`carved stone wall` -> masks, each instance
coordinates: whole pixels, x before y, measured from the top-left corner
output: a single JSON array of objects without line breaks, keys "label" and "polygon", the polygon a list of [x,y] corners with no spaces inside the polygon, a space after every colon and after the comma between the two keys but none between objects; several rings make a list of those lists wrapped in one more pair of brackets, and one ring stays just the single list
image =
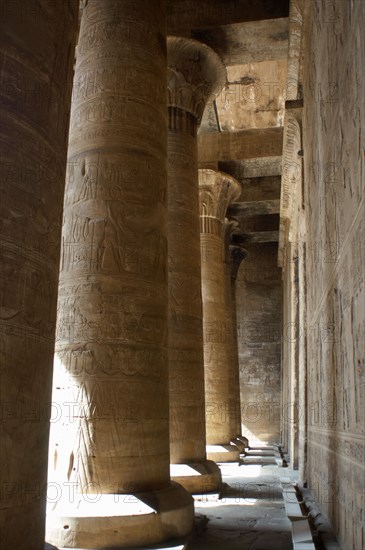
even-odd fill
[{"label": "carved stone wall", "polygon": [[304,74],[304,162],[306,222],[307,228],[306,251],[308,306],[306,327],[300,327],[308,333],[308,476],[309,485],[332,524],[343,548],[363,548],[365,540],[363,528],[364,524],[365,389],[364,287],[365,279],[364,141],[363,124],[365,117],[365,89],[364,78],[365,52],[364,32],[365,20],[365,3],[361,1],[347,2],[323,2],[315,0],[307,18],[305,29],[306,40]]},{"label": "carved stone wall", "polygon": [[284,119],[284,128],[280,209],[280,225],[278,263],[282,267],[283,287],[282,375],[282,442],[289,455],[291,467],[300,468],[300,481],[306,483],[307,423],[307,333],[301,329],[306,325],[306,274],[305,251],[306,225],[303,188],[302,135],[302,104],[303,52],[304,44],[303,21],[309,5],[296,0],[292,0],[290,12],[289,41],[289,51],[287,85],[288,94]]},{"label": "carved stone wall", "polygon": [[250,443],[256,440],[275,442],[280,441],[281,389],[281,271],[277,266],[277,243],[266,243],[264,244],[247,244],[248,255],[239,270],[236,285],[237,317],[237,328],[240,370],[242,434],[247,437]]},{"label": "carved stone wall", "polygon": [[42,0],[23,3],[5,0],[1,2],[1,42],[0,49],[1,73],[0,140],[1,144],[0,209],[0,401],[2,410],[0,424],[0,549],[37,550],[44,546],[44,539],[49,421],[51,413],[51,390],[61,232],[61,222],[67,151],[67,140],[71,99],[72,75],[77,26],[78,1]]}]

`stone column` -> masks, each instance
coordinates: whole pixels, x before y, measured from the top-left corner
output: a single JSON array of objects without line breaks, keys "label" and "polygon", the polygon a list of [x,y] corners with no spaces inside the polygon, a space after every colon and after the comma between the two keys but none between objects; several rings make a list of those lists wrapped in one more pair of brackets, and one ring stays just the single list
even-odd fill
[{"label": "stone column", "polygon": [[239,460],[239,451],[237,447],[231,444],[230,397],[228,357],[226,343],[226,332],[231,324],[227,318],[225,283],[224,219],[229,204],[240,196],[240,185],[233,177],[218,171],[205,169],[199,171],[202,276],[204,352],[207,445],[207,457],[218,462],[233,461]]},{"label": "stone column", "polygon": [[229,380],[229,406],[227,412],[229,421],[231,426],[230,431],[231,437],[230,442],[238,447],[241,454],[245,449],[243,442],[237,439],[237,416],[238,412],[237,405],[237,391],[239,391],[239,381],[236,361],[237,349],[236,321],[233,309],[231,282],[231,273],[230,242],[234,232],[238,231],[239,223],[235,220],[226,218],[223,225],[224,241],[224,260],[225,282],[225,303],[226,307],[225,338],[227,358],[227,364]]},{"label": "stone column", "polygon": [[201,282],[199,199],[197,148],[197,130],[207,101],[226,80],[225,68],[217,55],[207,46],[191,39],[168,37],[168,103],[169,122],[168,141],[168,245],[169,267],[168,275],[169,297],[169,367],[170,389],[170,433],[171,475],[192,493],[220,490],[221,482],[220,468],[213,462],[206,459],[203,336]]},{"label": "stone column", "polygon": [[53,400],[62,408],[63,416],[54,428],[52,440],[53,469],[49,477],[58,482],[64,497],[50,507],[47,528],[49,542],[64,547],[101,548],[118,546],[124,548],[153,544],[189,534],[193,525],[193,499],[183,488],[170,482],[167,332],[167,246],[166,195],[167,127],[165,3],[160,0],[96,0],[88,3],[82,16],[76,64],[69,144],[69,170],[65,200]]},{"label": "stone column", "polygon": [[1,177],[0,182],[0,397],[1,407],[0,430],[0,549],[37,550],[44,547],[48,443],[58,279],[62,208],[66,167],[69,114],[71,102],[72,74],[77,29],[78,1],[44,0],[21,2],[2,0],[0,7],[1,33],[0,58],[1,67],[0,138]]},{"label": "stone column", "polygon": [[289,379],[290,383],[289,390],[290,401],[285,410],[286,419],[289,424],[289,447],[290,467],[297,470],[299,466],[298,456],[299,444],[299,413],[301,405],[299,401],[299,360],[298,362],[300,340],[299,335],[299,290],[298,267],[298,248],[296,243],[291,243],[292,255],[288,270],[289,282],[289,304],[290,326],[286,327],[285,334],[289,341],[289,362],[290,366]]},{"label": "stone column", "polygon": [[[232,322],[232,373],[232,388],[231,392],[235,402],[235,414],[234,441],[241,441],[245,449],[250,445],[246,437],[242,436],[241,400],[240,397],[240,381],[239,364],[237,319],[236,296],[236,281],[239,267],[241,263],[247,256],[248,252],[239,244],[230,243],[229,248],[229,260],[227,278],[227,284],[229,288],[231,302]],[[235,235],[232,236],[234,240]]]},{"label": "stone column", "polygon": [[299,356],[299,326],[298,322],[299,316],[298,273],[298,252],[297,243],[289,240],[286,246],[286,253],[284,258],[283,271],[283,303],[285,307],[283,308],[282,347],[282,368],[283,372],[282,409],[282,413],[283,435],[284,443],[290,458],[290,464],[292,468],[298,468],[298,421],[299,403],[298,399],[299,383],[298,354]]},{"label": "stone column", "polygon": [[239,238],[239,224],[236,220],[226,219],[224,224],[225,256],[225,278],[227,330],[226,331],[226,345],[228,358],[229,380],[230,403],[229,410],[229,420],[231,424],[231,443],[237,446],[242,454],[248,446],[248,440],[241,435],[241,402],[240,397],[239,364],[237,334],[235,283],[239,266],[243,258],[247,256],[247,251],[237,244],[235,245],[231,244],[232,240]]}]

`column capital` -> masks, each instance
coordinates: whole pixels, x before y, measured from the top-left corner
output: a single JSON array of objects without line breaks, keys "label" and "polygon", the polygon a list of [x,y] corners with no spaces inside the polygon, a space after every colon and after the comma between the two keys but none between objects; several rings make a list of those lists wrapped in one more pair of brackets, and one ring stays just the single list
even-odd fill
[{"label": "column capital", "polygon": [[201,232],[206,233],[217,232],[212,229],[215,228],[221,230],[223,222],[224,223],[227,210],[230,204],[239,198],[241,191],[240,183],[234,178],[226,173],[209,169],[199,169],[199,195],[201,226]]},{"label": "column capital", "polygon": [[167,37],[167,58],[168,70],[167,77],[168,99],[168,106],[178,108],[189,113],[200,123],[207,101],[215,96],[226,82],[226,68],[217,53],[205,44],[189,38],[171,36]]}]

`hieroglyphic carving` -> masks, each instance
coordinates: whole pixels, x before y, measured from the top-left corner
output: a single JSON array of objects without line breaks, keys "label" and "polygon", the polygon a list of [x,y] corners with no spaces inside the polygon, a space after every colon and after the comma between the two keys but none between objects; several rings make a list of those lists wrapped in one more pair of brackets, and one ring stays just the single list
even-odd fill
[{"label": "hieroglyphic carving", "polygon": [[289,52],[286,93],[286,100],[296,100],[300,98],[302,94],[302,84],[301,79],[303,78],[302,71],[303,38],[303,16],[300,1],[292,0],[290,4],[289,31],[289,45],[288,52]]},{"label": "hieroglyphic carving", "polygon": [[294,208],[297,193],[301,190],[302,178],[302,163],[301,159],[298,155],[301,149],[301,129],[299,124],[295,117],[286,112],[284,124],[283,153],[282,170],[280,205],[280,223],[279,244],[278,259],[279,265],[283,265],[284,257],[286,249],[290,240],[290,232],[295,233],[295,227],[290,227],[296,223]]},{"label": "hieroglyphic carving", "polygon": [[[364,403],[365,396],[364,369],[364,217],[363,141],[360,121],[364,116],[364,89],[360,67],[364,54],[362,29],[365,15],[364,3],[354,2],[347,4],[330,2],[311,13],[306,1],[300,1],[301,9],[307,9],[304,21],[306,31],[304,57],[304,107],[303,128],[304,176],[308,287],[307,318],[308,350],[308,376],[307,389],[309,413],[308,444],[308,483],[334,528],[340,545],[345,548],[363,546],[364,532],[360,519],[364,509],[363,495],[359,489],[359,479],[363,477]],[[325,49],[330,55],[322,57]],[[354,87],[351,82],[360,83]],[[331,494],[327,488],[334,488]]]},{"label": "hieroglyphic carving", "polygon": [[226,220],[224,225],[225,241],[225,283],[226,297],[227,319],[227,326],[231,325],[231,329],[227,331],[227,339],[226,343],[229,360],[228,362],[230,393],[230,399],[229,416],[231,424],[231,433],[232,437],[240,436],[242,431],[241,422],[241,409],[240,386],[237,328],[236,295],[236,291],[235,284],[239,267],[242,261],[247,256],[247,252],[241,245],[234,245],[230,243],[233,234],[239,234],[239,225],[237,221],[233,220]]},{"label": "hieroglyphic carving", "polygon": [[[232,386],[232,374],[230,370],[231,348],[230,344],[232,337],[233,325],[231,294],[228,298],[226,281],[228,272],[225,268],[226,253],[225,248],[227,237],[236,226],[235,222],[224,225],[225,216],[229,204],[239,197],[241,191],[239,183],[232,177],[224,173],[211,170],[199,170],[199,190],[201,233],[202,267],[202,284],[204,327],[204,350],[205,390],[206,402],[212,405],[207,413],[206,422],[208,444],[228,444],[232,436],[236,434],[236,427],[232,412],[235,408],[235,401],[230,394]],[[229,293],[231,292],[229,268]],[[227,411],[222,417],[222,410]]]},{"label": "hieroglyphic carving", "polygon": [[168,37],[168,192],[169,324],[170,438],[171,463],[196,463],[205,464],[206,457],[205,446],[204,382],[200,242],[197,149],[197,129],[207,100],[218,90],[225,73],[225,68],[216,54],[205,45],[191,39]]},{"label": "hieroglyphic carving", "polygon": [[[2,415],[0,426],[0,488],[0,517],[1,547],[34,550],[44,546],[44,513],[46,496],[48,437],[51,396],[52,358],[54,346],[62,207],[66,166],[67,140],[77,22],[78,0],[70,0],[66,8],[62,0],[29,2],[25,4],[4,0],[1,4],[1,37],[0,54],[2,70],[0,80],[1,93],[0,112],[1,123],[0,138],[0,348],[1,368],[0,401],[19,414]],[[3,487],[13,488],[4,495]]]},{"label": "hieroglyphic carving", "polygon": [[[81,20],[80,37],[76,63],[69,146],[68,174],[64,210],[57,330],[55,392],[62,402],[67,391],[87,416],[69,412],[68,423],[75,424],[69,449],[53,425],[53,441],[58,444],[59,464],[63,455],[73,457],[72,478],[79,483],[79,491],[85,483],[89,492],[95,492],[95,484],[104,492],[122,492],[132,485],[137,490],[165,487],[169,480],[168,457],[167,334],[166,143],[167,120],[166,99],[166,56],[163,6],[159,0],[148,2],[94,0],[84,8]],[[148,430],[132,429],[129,415],[108,414],[118,409],[120,403],[130,403]],[[143,466],[146,447],[149,455],[149,469]]]},{"label": "hieroglyphic carving", "polygon": [[168,74],[167,78],[168,94],[168,103],[170,107],[176,107],[183,111],[192,114],[199,124],[208,100],[214,97],[226,83],[226,70],[218,55],[206,45],[195,40],[191,39],[169,36],[168,41]]}]

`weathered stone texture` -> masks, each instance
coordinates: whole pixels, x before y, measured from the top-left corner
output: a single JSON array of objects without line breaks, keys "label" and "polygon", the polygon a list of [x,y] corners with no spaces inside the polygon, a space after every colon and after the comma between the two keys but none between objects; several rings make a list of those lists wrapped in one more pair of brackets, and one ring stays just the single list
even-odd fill
[{"label": "weathered stone texture", "polygon": [[225,282],[225,259],[224,222],[228,205],[240,196],[240,184],[233,178],[224,173],[211,170],[199,170],[199,189],[201,236],[202,293],[203,301],[203,320],[206,411],[206,432],[208,445],[217,445],[228,444],[231,438],[231,421],[229,375],[227,345],[227,331],[232,331],[232,315],[227,313]]},{"label": "weathered stone texture", "polygon": [[235,64],[227,67],[227,84],[223,89],[216,102],[219,115],[220,125],[223,131],[241,131],[249,129],[278,127],[282,125],[286,93],[287,59],[278,59],[274,61],[263,60],[265,61]]},{"label": "weathered stone texture", "polygon": [[62,207],[66,166],[67,144],[78,5],[77,1],[47,0],[20,2],[3,0],[0,5],[1,34],[0,55],[1,68],[0,145],[1,149],[0,202],[0,400],[2,412],[0,422],[0,545],[2,550],[39,550],[44,543],[48,443],[54,340],[55,331]]},{"label": "weathered stone texture", "polygon": [[199,163],[200,167],[207,167],[216,163],[235,160],[255,159],[254,161],[257,166],[260,162],[260,158],[265,157],[278,156],[282,154],[283,132],[282,128],[277,127],[271,128],[243,130],[235,132],[207,133],[198,136],[199,158]]},{"label": "weathered stone texture", "polygon": [[[99,494],[106,504],[114,498],[110,495],[143,493],[142,501],[154,506],[155,515],[146,518],[146,530],[136,528],[130,509],[119,508],[115,499],[110,511],[110,529],[102,518],[105,513],[100,505],[100,516],[91,509],[82,520],[74,510],[61,514],[61,503],[52,509],[47,519],[48,540],[56,545],[73,547],[116,546],[127,547],[153,543],[189,532],[193,519],[193,501],[181,487],[170,484],[167,331],[167,233],[166,194],[167,129],[165,1],[97,0],[88,4],[82,15],[76,63],[68,158],[69,170],[65,198],[58,308],[53,398],[62,410],[62,418],[52,431],[52,465],[49,476],[64,488],[70,481],[78,495]],[[168,523],[163,516],[172,509]],[[62,519],[71,515],[70,523]],[[62,521],[70,528],[63,529]]]},{"label": "weathered stone texture", "polygon": [[307,269],[308,276],[308,313],[306,329],[308,336],[308,481],[318,501],[330,520],[344,549],[363,548],[365,543],[364,530],[364,506],[365,394],[364,281],[365,277],[364,142],[363,126],[365,115],[364,69],[365,63],[365,3],[361,1],[329,3],[314,1],[305,28],[306,44],[304,74],[304,147]]},{"label": "weathered stone texture", "polygon": [[224,274],[225,278],[224,283],[227,324],[226,337],[226,343],[227,365],[229,381],[229,408],[230,412],[229,417],[231,424],[231,438],[234,438],[241,433],[240,427],[241,423],[240,418],[240,401],[239,378],[238,353],[237,342],[236,311],[236,305],[233,299],[231,275],[231,253],[229,245],[232,233],[237,229],[238,223],[237,221],[226,219],[223,227],[225,244],[224,247]]},{"label": "weathered stone texture", "polygon": [[188,463],[205,461],[206,455],[203,339],[203,317],[201,287],[201,270],[197,130],[206,102],[221,85],[226,73],[225,68],[218,56],[208,47],[194,40],[168,36],[168,105],[169,119],[168,142],[168,264],[169,324],[168,344],[169,352],[170,439],[171,463]]},{"label": "weathered stone texture", "polygon": [[288,94],[284,119],[284,130],[280,209],[280,221],[278,262],[283,270],[283,318],[282,341],[282,406],[283,410],[281,440],[290,457],[290,465],[300,470],[299,475],[301,483],[306,483],[307,449],[307,415],[306,411],[307,395],[307,334],[303,329],[306,325],[306,250],[305,246],[306,228],[304,197],[302,151],[302,65],[300,61],[304,40],[302,11],[297,0],[293,0],[291,4],[290,17],[289,51],[287,85]]},{"label": "weathered stone texture", "polygon": [[[278,262],[283,270],[283,316],[282,339],[282,408],[283,412],[282,423],[282,441],[289,454],[291,467],[298,469],[300,459],[301,469],[301,474],[305,475],[302,465],[306,462],[306,451],[307,429],[305,403],[306,399],[306,384],[307,370],[306,355],[307,337],[305,332],[301,332],[302,328],[306,323],[304,311],[306,306],[305,299],[304,250],[297,244],[305,239],[305,220],[302,172],[302,161],[299,153],[302,148],[301,133],[301,124],[302,110],[298,111],[298,121],[289,108],[284,115],[284,132],[283,163],[280,208],[280,221]],[[299,446],[301,455],[299,459]]]},{"label": "weathered stone texture", "polygon": [[236,284],[238,339],[240,370],[241,398],[242,433],[250,441],[259,440],[273,442],[278,442],[280,438],[281,378],[280,354],[281,348],[281,271],[277,266],[277,245],[272,243],[247,245],[248,256],[239,269]]},{"label": "weathered stone texture", "polygon": [[[227,66],[247,64],[252,64],[248,69],[248,73],[252,65],[264,61],[276,61],[282,59],[286,60],[288,53],[288,18],[268,19],[236,24],[219,24],[219,26],[205,28],[194,32],[194,37],[198,38],[215,50],[220,56]],[[266,77],[265,82],[271,81]],[[278,83],[276,77],[275,82]]]},{"label": "weathered stone texture", "polygon": [[253,21],[264,19],[282,18],[288,16],[289,0],[277,0],[273,3],[266,0],[226,0],[223,4],[221,0],[203,0],[198,3],[194,0],[169,0],[167,8],[167,13],[168,33],[178,35],[185,35],[190,37],[192,31],[198,30],[207,27],[214,27],[218,25],[226,25],[246,21]]},{"label": "weathered stone texture", "polygon": [[198,461],[205,458],[205,440],[203,330],[201,290],[200,239],[197,156],[196,137],[185,133],[169,131],[168,143],[169,153],[168,173],[169,177],[169,194],[168,199],[170,207],[168,212],[169,234],[168,246],[169,262],[169,366],[170,404],[170,441],[171,463]]},{"label": "weathered stone texture", "polygon": [[228,245],[228,257],[226,263],[226,279],[227,303],[232,315],[232,329],[230,332],[230,338],[228,342],[231,353],[229,366],[231,373],[231,387],[230,392],[233,403],[234,417],[234,436],[241,436],[242,432],[241,409],[241,388],[239,368],[238,342],[237,337],[237,316],[236,293],[236,282],[238,271],[242,261],[247,257],[247,252],[242,246]]},{"label": "weathered stone texture", "polygon": [[[74,454],[74,467],[71,479],[92,492],[96,485],[106,492],[128,492],[162,487],[169,480],[168,430],[167,362],[166,191],[166,51],[162,43],[164,20],[162,5],[142,9],[142,3],[123,2],[119,6],[122,17],[117,18],[115,3],[111,0],[101,5],[94,1],[83,14],[78,47],[70,130],[68,159],[69,169],[65,198],[58,311],[54,399],[61,403],[66,395],[83,409],[73,411],[79,422],[69,419],[77,428],[69,452]],[[149,469],[144,468],[148,443]],[[65,448],[60,454],[60,461],[68,454]]]}]

